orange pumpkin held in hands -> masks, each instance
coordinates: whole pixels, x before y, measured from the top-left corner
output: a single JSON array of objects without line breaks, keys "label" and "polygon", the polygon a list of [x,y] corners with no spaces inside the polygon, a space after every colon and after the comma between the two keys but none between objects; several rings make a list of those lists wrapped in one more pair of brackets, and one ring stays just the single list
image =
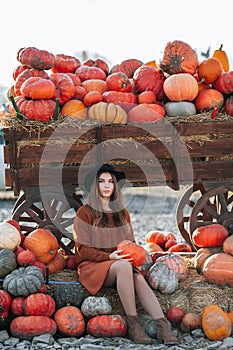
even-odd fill
[{"label": "orange pumpkin held in hands", "polygon": [[145,263],[146,259],[146,250],[141,246],[131,241],[127,240],[124,240],[120,242],[117,247],[117,250],[121,250],[123,251],[118,254],[121,255],[130,254],[129,258],[132,258],[133,260],[131,262],[133,266],[137,266],[137,267],[141,266]]}]

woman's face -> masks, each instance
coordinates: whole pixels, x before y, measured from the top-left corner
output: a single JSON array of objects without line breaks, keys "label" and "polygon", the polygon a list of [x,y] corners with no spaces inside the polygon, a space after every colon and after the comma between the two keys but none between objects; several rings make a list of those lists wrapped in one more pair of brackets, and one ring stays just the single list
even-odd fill
[{"label": "woman's face", "polygon": [[101,173],[99,177],[99,184],[98,182],[99,188],[99,192],[101,197],[106,199],[110,199],[111,196],[114,190],[114,186],[113,179],[111,174],[107,172],[103,172],[105,173]]}]

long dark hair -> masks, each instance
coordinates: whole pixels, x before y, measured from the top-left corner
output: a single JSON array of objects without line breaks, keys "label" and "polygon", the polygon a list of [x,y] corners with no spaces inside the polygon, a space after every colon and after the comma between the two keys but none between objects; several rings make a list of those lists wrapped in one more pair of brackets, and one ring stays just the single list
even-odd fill
[{"label": "long dark hair", "polygon": [[[108,227],[108,218],[102,207],[100,195],[99,190],[99,178],[102,173],[98,173],[92,185],[88,196],[86,202],[93,214],[94,218],[94,225],[97,226]],[[114,184],[114,189],[112,195],[111,195],[109,204],[113,214],[113,218],[116,226],[121,227],[127,226],[128,221],[127,212],[125,207],[122,193],[118,183],[114,174],[110,173]]]}]

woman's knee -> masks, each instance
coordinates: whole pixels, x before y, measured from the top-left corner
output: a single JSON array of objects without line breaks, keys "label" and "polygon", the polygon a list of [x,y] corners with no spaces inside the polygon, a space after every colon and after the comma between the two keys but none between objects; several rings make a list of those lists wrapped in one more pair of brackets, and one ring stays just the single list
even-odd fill
[{"label": "woman's knee", "polygon": [[111,267],[113,268],[116,274],[116,275],[120,273],[125,274],[132,274],[133,272],[132,265],[129,261],[125,260],[118,260],[114,262]]}]

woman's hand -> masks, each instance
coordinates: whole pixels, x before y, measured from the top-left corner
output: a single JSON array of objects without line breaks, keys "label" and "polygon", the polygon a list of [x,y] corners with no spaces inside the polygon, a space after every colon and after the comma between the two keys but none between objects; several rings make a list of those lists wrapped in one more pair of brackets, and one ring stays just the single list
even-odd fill
[{"label": "woman's hand", "polygon": [[121,260],[123,259],[129,261],[129,262],[133,260],[134,259],[130,258],[131,254],[127,254],[119,255],[119,253],[120,253],[124,250],[117,250],[113,252],[109,255],[109,259],[112,260]]}]

